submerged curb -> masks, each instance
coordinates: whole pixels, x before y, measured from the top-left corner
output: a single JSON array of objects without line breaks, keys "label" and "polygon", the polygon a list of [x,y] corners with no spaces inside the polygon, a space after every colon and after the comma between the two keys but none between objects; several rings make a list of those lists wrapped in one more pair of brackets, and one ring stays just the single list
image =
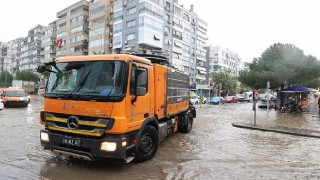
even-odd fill
[{"label": "submerged curb", "polygon": [[245,123],[232,123],[232,124],[234,127],[243,128],[254,130],[266,131],[280,133],[307,137],[320,138],[320,131],[304,129],[295,128],[283,127],[275,126],[257,125]]}]

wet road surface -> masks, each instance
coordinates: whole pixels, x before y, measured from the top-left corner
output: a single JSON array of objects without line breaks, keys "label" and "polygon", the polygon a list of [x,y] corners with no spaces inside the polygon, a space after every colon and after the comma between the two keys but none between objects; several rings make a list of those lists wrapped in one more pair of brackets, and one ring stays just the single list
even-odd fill
[{"label": "wet road surface", "polygon": [[[251,130],[233,127],[232,122],[253,122],[252,103],[227,104],[218,106],[197,105],[197,114],[192,131],[188,134],[177,133],[162,142],[154,158],[146,162],[138,164],[133,163],[125,164],[110,160],[104,161],[88,162],[77,160],[71,160],[55,156],[48,151],[44,151],[40,145],[39,136],[40,125],[38,121],[39,112],[43,106],[41,97],[33,96],[29,108],[7,108],[0,112],[0,179],[104,179],[122,179],[131,180],[148,179],[152,180],[157,179],[248,179],[320,179],[320,152],[320,139],[276,133]],[[268,112],[264,109],[257,108],[257,124],[264,124],[273,126],[300,127],[304,129],[320,130],[320,119],[316,113],[290,114],[282,114],[272,109]]]}]

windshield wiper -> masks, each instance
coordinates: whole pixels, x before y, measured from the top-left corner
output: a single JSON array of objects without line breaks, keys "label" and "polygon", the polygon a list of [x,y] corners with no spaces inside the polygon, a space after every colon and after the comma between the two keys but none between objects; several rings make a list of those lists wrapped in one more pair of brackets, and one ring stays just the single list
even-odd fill
[{"label": "windshield wiper", "polygon": [[87,80],[89,75],[90,75],[91,71],[91,68],[82,80],[78,85],[79,86],[76,86],[74,90],[69,94],[68,93],[67,98],[70,98],[72,95],[74,93],[78,90],[83,87],[83,86]]}]

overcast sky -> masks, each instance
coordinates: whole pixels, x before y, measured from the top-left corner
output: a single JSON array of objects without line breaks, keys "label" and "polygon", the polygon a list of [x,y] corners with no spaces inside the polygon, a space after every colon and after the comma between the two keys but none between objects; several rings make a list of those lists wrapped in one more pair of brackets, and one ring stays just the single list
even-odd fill
[{"label": "overcast sky", "polygon": [[[263,52],[274,43],[286,43],[293,44],[304,51],[306,55],[312,55],[320,59],[320,13],[319,6],[320,2],[317,0],[179,0],[179,4],[184,4],[185,8],[189,9],[190,4],[194,4],[194,11],[198,13],[199,17],[208,22],[208,45],[228,48],[232,51],[238,54],[243,61],[250,62],[256,57],[260,57]],[[1,2],[1,9],[0,13],[1,17],[0,41],[7,41],[12,40],[18,37],[25,37],[30,29],[38,24],[47,25],[56,19],[56,13],[78,1],[78,0],[7,0]]]}]

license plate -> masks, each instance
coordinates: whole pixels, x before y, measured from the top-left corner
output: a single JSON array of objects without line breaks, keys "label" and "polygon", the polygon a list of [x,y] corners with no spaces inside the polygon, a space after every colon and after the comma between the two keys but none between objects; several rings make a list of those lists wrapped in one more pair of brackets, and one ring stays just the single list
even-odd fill
[{"label": "license plate", "polygon": [[63,144],[74,146],[80,147],[81,145],[81,140],[76,138],[63,138],[62,141]]}]

